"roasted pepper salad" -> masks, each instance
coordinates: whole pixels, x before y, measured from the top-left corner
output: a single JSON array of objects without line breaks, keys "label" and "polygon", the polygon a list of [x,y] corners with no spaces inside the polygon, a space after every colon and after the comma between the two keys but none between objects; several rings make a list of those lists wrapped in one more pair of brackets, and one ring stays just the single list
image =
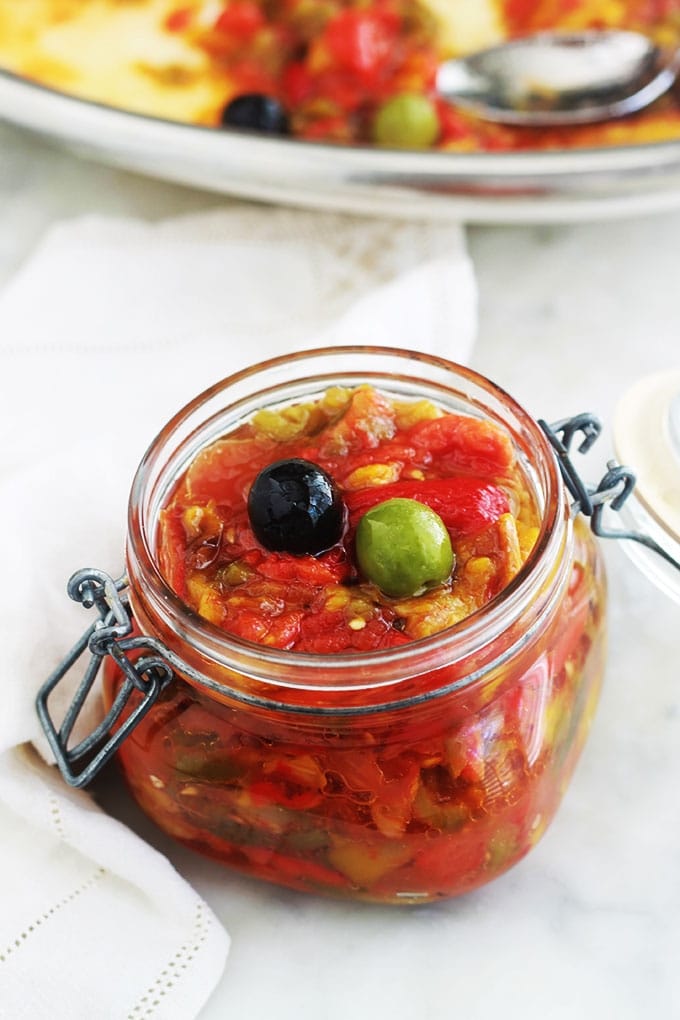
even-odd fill
[{"label": "roasted pepper salad", "polygon": [[[286,649],[322,653],[383,648],[426,636],[458,622],[491,599],[511,580],[530,551],[538,531],[538,513],[517,466],[509,436],[493,424],[461,415],[443,414],[430,402],[399,405],[366,385],[353,390],[331,389],[316,403],[258,413],[251,423],[207,448],[194,461],[161,517],[160,563],[174,591],[207,620],[243,638]],[[272,462],[315,465],[337,488],[346,513],[335,515],[336,531],[329,535],[326,550],[267,549],[254,533],[249,513],[247,494]],[[404,546],[408,501],[435,513],[456,551],[456,570],[449,569],[428,591],[418,591],[429,580],[404,576],[416,568],[426,530],[421,521]],[[360,568],[362,556],[386,559],[402,550],[401,599],[395,599]],[[371,509],[399,499],[395,519],[383,529],[385,536],[362,544],[362,528]],[[303,518],[318,512],[318,499],[311,498],[300,513]],[[279,502],[288,477],[275,487]],[[267,493],[261,492],[259,502],[267,512]]]},{"label": "roasted pepper salad", "polygon": [[680,43],[680,0],[133,0],[0,0],[0,69],[84,99],[144,115],[205,126],[218,131],[235,129],[314,142],[406,149],[463,152],[498,152],[654,143],[680,137],[680,91],[676,88],[638,115],[606,123],[563,129],[520,129],[486,123],[441,100],[434,85],[440,63],[540,30],[631,29],[648,35],[669,58]]},{"label": "roasted pepper salad", "polygon": [[[592,539],[576,524],[572,556],[557,595],[538,594],[533,616],[462,664],[420,670],[403,687],[361,708],[361,690],[338,694],[347,710],[324,715],[324,664],[340,654],[351,670],[352,658],[385,653],[447,633],[455,636],[503,600],[535,548],[543,514],[533,483],[508,430],[493,420],[446,410],[427,400],[397,398],[369,384],[352,388],[332,387],[308,402],[268,407],[201,450],[176,483],[159,516],[157,563],[172,591],[201,619],[234,639],[298,655],[318,657],[318,690],[296,690],[288,708],[256,708],[211,695],[178,677],[120,750],[123,770],[141,806],[168,832],[188,845],[254,875],[303,890],[392,902],[419,902],[468,891],[505,870],[528,852],[553,816],[581,748],[598,693],[603,662],[603,581]],[[106,696],[114,696],[121,678],[109,668]],[[478,683],[467,681],[483,665]]]}]

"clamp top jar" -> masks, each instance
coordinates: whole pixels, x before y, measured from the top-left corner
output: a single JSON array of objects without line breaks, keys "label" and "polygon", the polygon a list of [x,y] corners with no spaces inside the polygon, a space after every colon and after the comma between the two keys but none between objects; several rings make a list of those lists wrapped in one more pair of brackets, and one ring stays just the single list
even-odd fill
[{"label": "clamp top jar", "polygon": [[[178,413],[151,445],[135,477],[130,500],[126,579],[115,583],[96,572],[82,572],[72,580],[72,596],[96,605],[101,619],[44,687],[39,702],[41,717],[68,780],[80,785],[114,748],[133,795],[156,823],[183,843],[253,875],[302,890],[395,903],[421,902],[462,893],[492,879],[527,854],[553,817],[583,745],[596,704],[604,665],[604,577],[597,546],[563,481],[566,451],[557,438],[490,382],[468,369],[416,353],[372,348],[337,348],[275,359],[219,383]],[[319,516],[331,507],[330,532],[310,551],[273,544],[248,514],[248,492],[266,493],[279,464],[318,468],[330,484],[324,500],[308,499],[305,509]],[[77,656],[88,647],[96,657],[58,733],[49,716],[46,699]],[[72,724],[102,661],[107,717],[95,736],[67,749]],[[566,444],[580,430],[592,441],[590,419],[558,426]],[[591,511],[602,502],[584,490]]]}]

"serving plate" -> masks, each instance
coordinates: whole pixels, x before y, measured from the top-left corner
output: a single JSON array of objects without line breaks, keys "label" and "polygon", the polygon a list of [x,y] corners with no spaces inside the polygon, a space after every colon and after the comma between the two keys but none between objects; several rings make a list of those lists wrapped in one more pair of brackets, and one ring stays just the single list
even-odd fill
[{"label": "serving plate", "polygon": [[397,151],[266,138],[152,118],[80,100],[0,70],[0,118],[51,138],[80,154],[147,175],[238,197],[314,208],[409,218],[421,217],[483,223],[563,222],[610,218],[680,207],[680,141],[614,148],[491,154]]}]

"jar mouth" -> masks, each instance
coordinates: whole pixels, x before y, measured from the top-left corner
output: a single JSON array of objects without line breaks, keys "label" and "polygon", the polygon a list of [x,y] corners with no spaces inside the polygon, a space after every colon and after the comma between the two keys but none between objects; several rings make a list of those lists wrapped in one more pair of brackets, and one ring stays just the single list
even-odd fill
[{"label": "jar mouth", "polygon": [[[506,391],[475,371],[442,358],[404,349],[358,346],[313,349],[270,359],[226,377],[202,392],[177,412],[150,444],[133,478],[128,511],[127,567],[133,586],[143,578],[144,601],[164,626],[199,652],[203,659],[268,685],[322,691],[363,690],[391,686],[482,650],[527,610],[537,588],[553,574],[564,539],[565,495],[557,462],[545,435],[534,419]],[[397,396],[425,397],[444,406],[496,421],[508,431],[534,485],[541,512],[541,528],[533,549],[515,578],[489,603],[457,624],[427,637],[388,649],[324,655],[273,648],[231,635],[198,615],[169,586],[159,568],[155,550],[159,514],[179,477],[202,448],[248,419],[264,405],[287,402],[321,392],[331,385],[355,386],[367,382]],[[458,687],[475,681],[471,674]]]}]

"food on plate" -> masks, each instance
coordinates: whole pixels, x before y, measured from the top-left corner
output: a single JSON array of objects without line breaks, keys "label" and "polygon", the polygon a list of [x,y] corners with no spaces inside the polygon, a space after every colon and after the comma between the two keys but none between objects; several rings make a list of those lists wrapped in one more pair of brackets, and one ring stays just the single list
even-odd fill
[{"label": "food on plate", "polygon": [[484,123],[436,98],[432,84],[439,61],[524,34],[548,28],[624,27],[644,31],[669,51],[680,42],[680,0],[285,0],[88,0],[0,0],[0,67],[77,96],[144,114],[205,125],[224,126],[337,143],[468,151],[487,151],[642,143],[680,137],[680,105],[670,94],[646,111],[624,121],[565,129],[520,129]]},{"label": "food on plate", "polygon": [[[159,701],[123,743],[118,754],[128,783],[144,810],[173,837],[246,873],[307,891],[389,902],[418,902],[465,892],[497,876],[525,855],[547,827],[578,757],[597,698],[603,665],[603,578],[591,536],[576,523],[570,559],[539,569],[536,599],[519,621],[502,615],[539,544],[544,513],[534,476],[509,430],[497,420],[364,385],[332,385],[308,401],[271,403],[194,454],[162,502],[153,554],[166,583],[212,637],[237,642],[230,667],[217,667],[210,691],[176,676]],[[267,690],[238,669],[238,648],[253,647],[274,655],[272,684]],[[106,699],[112,704],[124,679],[109,662]],[[311,685],[297,673],[311,659],[315,669]],[[403,654],[424,657],[404,672]],[[469,634],[488,635],[461,653]],[[162,637],[176,646],[182,637],[167,630]],[[139,618],[149,633],[142,593]]]}]

